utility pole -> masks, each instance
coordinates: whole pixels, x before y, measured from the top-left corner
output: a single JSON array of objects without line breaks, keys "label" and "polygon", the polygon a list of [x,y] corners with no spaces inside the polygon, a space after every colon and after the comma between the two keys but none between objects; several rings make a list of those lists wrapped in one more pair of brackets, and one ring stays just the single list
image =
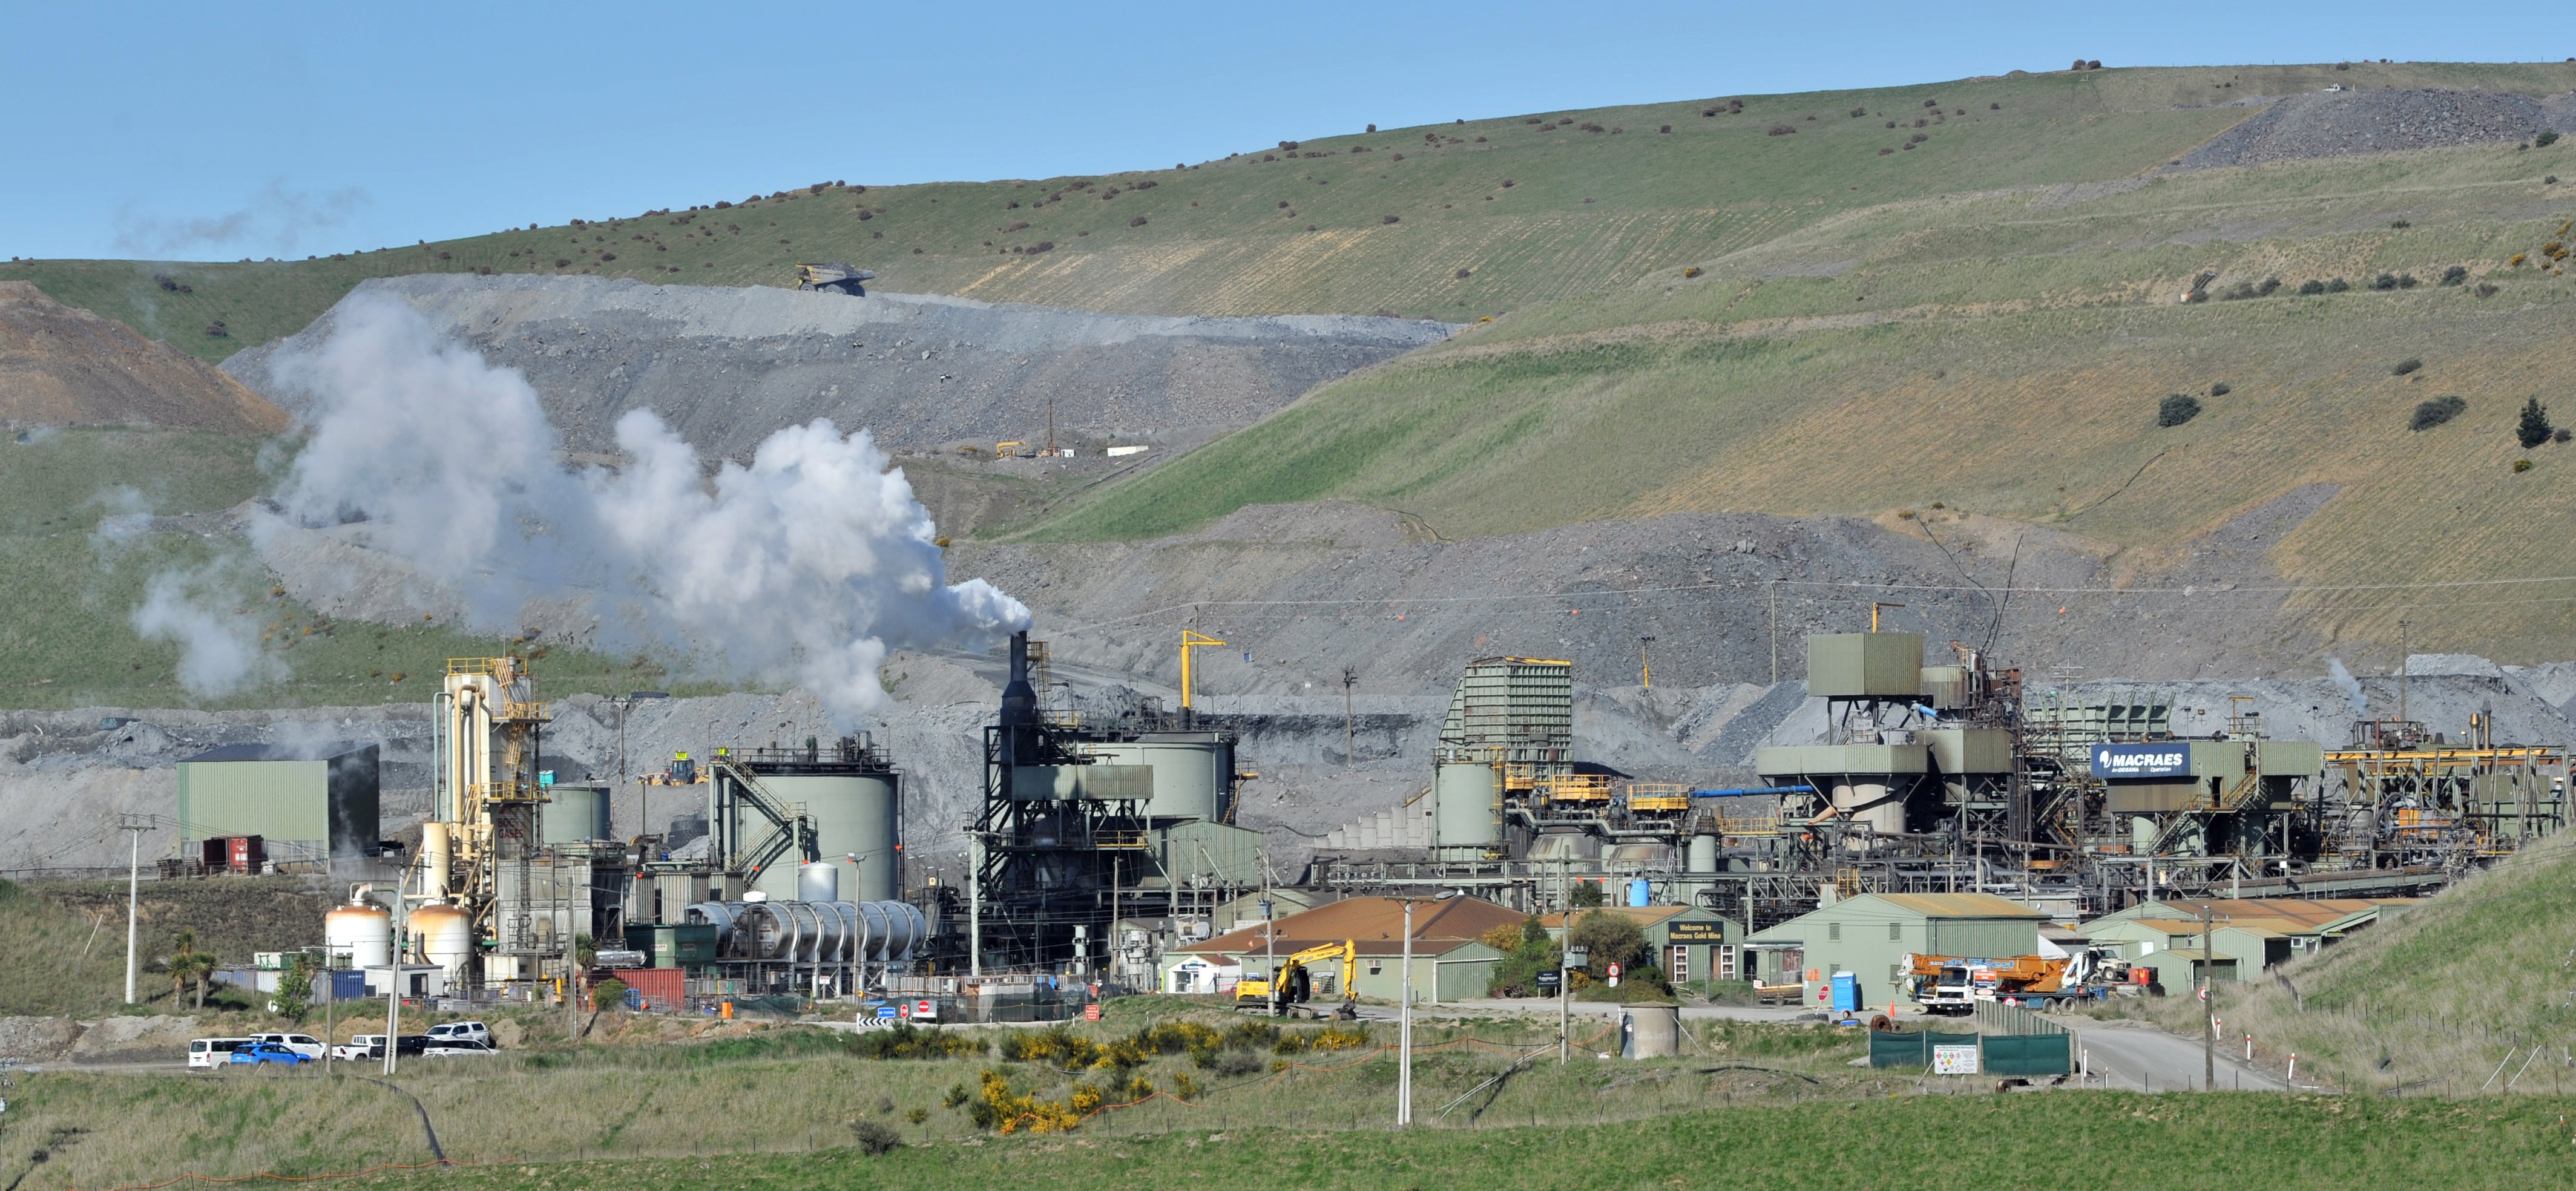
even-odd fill
[{"label": "utility pole", "polygon": [[2402,723],[2408,721],[2408,678],[2411,667],[2408,660],[2409,656],[2408,631],[2412,622],[2401,618],[2399,625],[2401,632],[2400,650],[2399,687],[2400,702],[2398,719]]},{"label": "utility pole", "polygon": [[1265,889],[1259,905],[1263,920],[1264,949],[1268,1011],[1273,1017],[1283,1013],[1279,976],[1275,963],[1275,924],[1273,920],[1274,905],[1268,883],[1267,867],[1265,863]]},{"label": "utility pole", "polygon": [[968,878],[970,907],[969,926],[970,958],[970,977],[980,979],[981,974],[980,961],[980,906],[981,868],[983,841],[981,833],[970,831],[968,835],[969,843],[969,865]]},{"label": "utility pole", "polygon": [[398,884],[394,900],[394,947],[388,969],[387,989],[387,1015],[382,1074],[389,1077],[395,1074],[399,1047],[399,1012],[405,981],[406,953],[408,949],[407,924],[409,899],[406,891]]},{"label": "utility pole", "polygon": [[1651,670],[1649,648],[1656,638],[1651,635],[1642,635],[1640,639],[1641,675],[1641,688],[1651,690]]},{"label": "utility pole", "polygon": [[1412,980],[1413,900],[1404,901],[1404,937],[1402,945],[1402,985],[1400,1031],[1400,1064],[1396,1128],[1408,1128],[1412,1122],[1412,1014],[1413,992]]},{"label": "utility pole", "polygon": [[2214,1091],[2214,957],[2210,949],[2212,924],[2211,909],[2205,902],[2201,910],[2201,959],[2203,974],[2201,997],[2204,1007],[2203,1049],[2204,1053],[2204,1092]]},{"label": "utility pole", "polygon": [[128,1005],[138,1003],[139,943],[139,843],[141,835],[152,827],[152,817],[148,815],[119,814],[117,829],[129,833],[130,851],[129,876],[129,908],[124,1000]]},{"label": "utility pole", "polygon": [[1345,666],[1342,675],[1342,682],[1345,698],[1345,717],[1346,737],[1345,766],[1353,764],[1355,760],[1352,707],[1352,692],[1357,677],[1355,667]]},{"label": "utility pole", "polygon": [[1775,686],[1780,680],[1779,640],[1777,623],[1778,603],[1778,582],[1775,578],[1769,585],[1769,634],[1771,661],[1771,681]]},{"label": "utility pole", "polygon": [[1560,947],[1560,1014],[1559,1059],[1561,1068],[1566,1064],[1570,1045],[1570,972],[1578,962],[1588,967],[1588,948],[1578,948],[1570,945],[1571,928],[1573,917],[1569,906],[1562,914],[1567,944]]}]

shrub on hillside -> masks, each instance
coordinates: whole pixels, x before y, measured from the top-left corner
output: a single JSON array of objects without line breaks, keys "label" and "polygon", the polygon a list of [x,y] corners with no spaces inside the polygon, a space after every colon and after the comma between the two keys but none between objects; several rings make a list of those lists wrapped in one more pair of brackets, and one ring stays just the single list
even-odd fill
[{"label": "shrub on hillside", "polygon": [[2539,133],[2534,139],[2533,144],[2538,147],[2546,147],[2556,142],[2560,137],[2560,133],[2554,130]]},{"label": "shrub on hillside", "polygon": [[1392,225],[1400,222],[1400,217],[1395,215],[1390,214],[1382,216],[1381,221],[1382,225]]},{"label": "shrub on hillside", "polygon": [[1138,216],[1130,219],[1128,224],[1131,228],[1146,226],[1148,222],[1147,218],[1142,216]]},{"label": "shrub on hillside", "polygon": [[2454,395],[2447,395],[2420,403],[2414,410],[2409,420],[2408,428],[2413,431],[2423,431],[2446,423],[2465,411],[2467,404],[2464,398]]},{"label": "shrub on hillside", "polygon": [[2210,394],[2213,398],[2225,396],[2232,392],[2232,386],[2222,381],[2213,384],[2210,388]]},{"label": "shrub on hillside", "polygon": [[2160,402],[2157,423],[2160,428],[2171,428],[2187,423],[2199,414],[2203,407],[2197,399],[2184,394],[2170,394]]},{"label": "shrub on hillside", "polygon": [[2395,290],[2399,285],[2398,278],[2393,274],[2384,272],[2374,277],[2370,282],[2370,288],[2376,291]]},{"label": "shrub on hillside", "polygon": [[2554,429],[2547,414],[2546,407],[2534,396],[2528,400],[2519,417],[2516,430],[2517,440],[2524,449],[2531,449],[2550,441],[2554,435]]},{"label": "shrub on hillside", "polygon": [[1462,280],[1467,279],[1472,275],[1472,271],[1468,268],[1462,267],[1455,270],[1453,275],[1454,279]]},{"label": "shrub on hillside", "polygon": [[1896,150],[1889,147],[1882,147],[1877,150],[1877,155],[1882,156],[1892,155]]},{"label": "shrub on hillside", "polygon": [[2500,292],[2499,287],[2491,283],[2482,282],[2471,291],[2479,298],[2491,297]]},{"label": "shrub on hillside", "polygon": [[2392,367],[2392,375],[2405,376],[2421,369],[2424,363],[2418,358],[2410,357],[2399,362]]},{"label": "shrub on hillside", "polygon": [[2256,292],[2258,296],[2269,296],[2278,291],[2284,283],[2276,276],[2271,276],[2258,286]]},{"label": "shrub on hillside", "polygon": [[1856,106],[1848,111],[1851,118],[1859,118],[1863,117],[1868,113],[1865,107]]},{"label": "shrub on hillside", "polygon": [[1686,267],[1681,274],[1685,278],[1694,278],[1700,275],[1702,271],[1699,267],[1695,265]]},{"label": "shrub on hillside", "polygon": [[2457,286],[2464,283],[2469,272],[2464,266],[2454,265],[2446,268],[2440,278],[2440,284],[2447,286]]},{"label": "shrub on hillside", "polygon": [[2351,287],[2349,282],[2345,278],[2337,277],[2328,281],[2325,286],[2325,293],[2340,293],[2347,292]]},{"label": "shrub on hillside", "polygon": [[2532,470],[2534,463],[2528,458],[2514,460],[2510,469],[2513,473],[2519,474]]},{"label": "shrub on hillside", "polygon": [[1797,131],[1792,124],[1775,124],[1766,130],[1766,135],[1774,137],[1793,134]]}]

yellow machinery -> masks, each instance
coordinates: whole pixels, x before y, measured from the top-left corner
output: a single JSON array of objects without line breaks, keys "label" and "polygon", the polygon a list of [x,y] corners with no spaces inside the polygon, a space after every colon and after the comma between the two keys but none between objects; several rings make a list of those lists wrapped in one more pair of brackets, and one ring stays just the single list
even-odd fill
[{"label": "yellow machinery", "polygon": [[799,263],[796,267],[799,290],[839,292],[854,296],[865,296],[864,282],[876,277],[872,271],[854,268],[846,263],[830,262],[826,263]]},{"label": "yellow machinery", "polygon": [[1627,806],[1631,815],[1645,817],[1678,816],[1690,810],[1690,787],[1683,783],[1632,782],[1627,785]]},{"label": "yellow machinery", "polygon": [[1237,983],[1236,1008],[1241,1011],[1260,1012],[1270,1016],[1327,1016],[1323,1011],[1297,1008],[1313,999],[1314,981],[1306,965],[1337,958],[1341,961],[1337,987],[1341,1001],[1329,1015],[1349,1021],[1357,1017],[1354,986],[1357,973],[1355,942],[1347,940],[1303,949],[1283,959],[1267,978],[1245,977]]},{"label": "yellow machinery", "polygon": [[1181,704],[1183,708],[1192,708],[1194,680],[1192,653],[1197,648],[1226,645],[1226,641],[1185,629],[1180,650],[1181,686]]}]

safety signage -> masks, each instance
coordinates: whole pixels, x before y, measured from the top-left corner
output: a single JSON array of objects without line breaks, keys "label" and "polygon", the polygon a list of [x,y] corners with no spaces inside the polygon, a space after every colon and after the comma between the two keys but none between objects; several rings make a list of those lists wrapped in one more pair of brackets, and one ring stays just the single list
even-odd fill
[{"label": "safety signage", "polygon": [[880,1018],[896,1018],[898,1014],[898,1007],[892,1004],[881,1004],[876,1009],[876,1016]]},{"label": "safety signage", "polygon": [[1614,988],[1619,985],[1622,969],[1620,964],[1613,962],[1606,966],[1607,985]]},{"label": "safety signage", "polygon": [[918,999],[912,1004],[911,1017],[917,1021],[936,1021],[938,1017],[938,1009],[935,1001],[928,999]]},{"label": "safety signage", "polygon": [[2100,779],[2187,777],[2192,772],[2189,745],[2180,742],[2134,743],[2106,743],[2093,745],[2091,775]]},{"label": "safety signage", "polygon": [[1086,1021],[1095,1022],[1101,1020],[1101,1006],[1096,1003],[1085,1005],[1084,1017]]},{"label": "safety signage", "polygon": [[1933,1070],[1934,1074],[1967,1075],[1978,1074],[1980,1069],[1979,1048],[1976,1044],[1964,1045],[1937,1045],[1933,1047]]}]

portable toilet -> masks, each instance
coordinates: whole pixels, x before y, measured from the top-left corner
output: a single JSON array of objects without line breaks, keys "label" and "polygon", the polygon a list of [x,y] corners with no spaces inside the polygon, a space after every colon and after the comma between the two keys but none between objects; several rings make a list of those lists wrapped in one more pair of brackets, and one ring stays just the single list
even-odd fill
[{"label": "portable toilet", "polygon": [[1831,976],[1831,1008],[1838,1013],[1855,1013],[1861,1010],[1857,974],[1847,972],[1837,972]]}]

